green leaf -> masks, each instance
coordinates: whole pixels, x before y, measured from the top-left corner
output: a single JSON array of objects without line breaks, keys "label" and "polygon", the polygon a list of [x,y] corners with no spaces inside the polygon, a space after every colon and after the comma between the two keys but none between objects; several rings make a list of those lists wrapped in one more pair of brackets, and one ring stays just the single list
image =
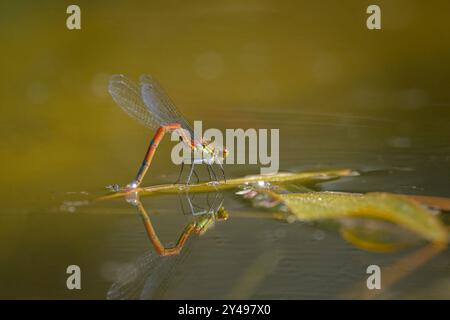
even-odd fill
[{"label": "green leaf", "polygon": [[310,193],[272,194],[275,197],[283,202],[288,208],[298,219],[311,221],[325,219],[335,219],[353,217],[363,217],[388,221],[405,228],[432,242],[441,243],[448,243],[448,233],[446,228],[443,224],[434,214],[434,212],[414,201],[404,196],[386,193],[375,193],[361,194],[326,192],[312,192]]},{"label": "green leaf", "polygon": [[275,184],[284,184],[294,182],[305,185],[332,180],[346,176],[354,176],[359,174],[351,169],[334,169],[332,170],[309,171],[294,173],[279,173],[271,175],[255,175],[232,179],[225,181],[220,181],[216,183],[207,182],[203,183],[186,185],[182,184],[168,184],[137,188],[129,191],[124,190],[105,196],[95,199],[98,200],[106,200],[125,196],[130,192],[138,192],[140,196],[144,196],[166,194],[176,194],[182,192],[196,193],[207,192],[215,192],[219,190],[236,189],[240,186],[248,184],[256,184],[260,182]]}]

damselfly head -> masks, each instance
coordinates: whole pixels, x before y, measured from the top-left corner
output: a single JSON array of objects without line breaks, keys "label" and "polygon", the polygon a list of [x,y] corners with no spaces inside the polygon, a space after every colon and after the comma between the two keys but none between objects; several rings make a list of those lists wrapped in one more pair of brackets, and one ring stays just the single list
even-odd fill
[{"label": "damselfly head", "polygon": [[221,207],[220,207],[216,214],[216,218],[217,220],[221,220],[223,221],[228,220],[229,215],[228,213],[223,206]]}]

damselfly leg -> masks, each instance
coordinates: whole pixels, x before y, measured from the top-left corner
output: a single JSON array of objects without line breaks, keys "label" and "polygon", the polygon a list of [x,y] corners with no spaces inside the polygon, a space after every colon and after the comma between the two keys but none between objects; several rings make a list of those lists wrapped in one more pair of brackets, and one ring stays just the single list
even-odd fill
[{"label": "damselfly leg", "polygon": [[[194,168],[194,162],[191,162],[190,169],[191,167],[189,175],[186,181],[186,185],[189,185],[192,174],[194,174],[194,175],[196,179],[196,183],[199,183],[200,180],[198,175],[195,169]],[[181,164],[181,166],[179,174],[175,184],[179,184],[181,180],[182,175],[184,168],[185,163],[184,160]]]}]

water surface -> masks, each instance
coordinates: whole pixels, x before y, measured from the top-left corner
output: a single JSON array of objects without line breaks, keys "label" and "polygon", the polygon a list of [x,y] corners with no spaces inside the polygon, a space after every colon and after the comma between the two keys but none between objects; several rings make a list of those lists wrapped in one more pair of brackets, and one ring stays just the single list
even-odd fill
[{"label": "water surface", "polygon": [[[192,236],[179,257],[158,257],[150,244],[136,209],[121,199],[68,210],[65,201],[77,201],[106,193],[105,185],[128,183],[134,176],[153,133],[126,116],[107,94],[107,80],[112,73],[124,73],[136,78],[143,72],[156,76],[189,120],[204,120],[204,127],[229,128],[280,128],[280,171],[343,167],[360,171],[362,175],[317,185],[318,190],[361,192],[379,191],[449,197],[450,155],[450,94],[448,88],[450,42],[445,39],[450,33],[445,14],[450,4],[443,1],[421,2],[383,1],[383,31],[373,33],[365,28],[365,3],[350,0],[344,6],[327,0],[316,4],[304,1],[281,4],[275,1],[231,2],[220,4],[203,1],[193,4],[96,2],[82,4],[82,31],[68,31],[65,27],[65,7],[55,1],[4,4],[0,18],[3,79],[0,162],[2,170],[0,225],[0,298],[255,298],[285,299],[340,298],[365,281],[367,265],[389,266],[422,246],[391,254],[374,253],[349,245],[335,230],[315,225],[246,217],[244,213],[256,210],[231,192],[225,192],[224,206],[231,216],[200,237]],[[381,293],[382,298],[449,298],[449,253],[447,249]],[[163,242],[174,243],[191,217],[180,209],[178,196],[161,196],[142,199]],[[175,181],[179,169],[170,163],[171,141],[162,142],[144,185]],[[82,269],[82,290],[66,290],[66,268],[73,263]],[[259,173],[258,166],[226,165],[228,177]]]}]

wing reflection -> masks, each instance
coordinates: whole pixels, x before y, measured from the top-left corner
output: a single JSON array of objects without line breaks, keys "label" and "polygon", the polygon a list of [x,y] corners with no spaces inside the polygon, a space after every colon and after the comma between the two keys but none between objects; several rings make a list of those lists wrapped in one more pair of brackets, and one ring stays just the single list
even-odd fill
[{"label": "wing reflection", "polygon": [[221,192],[207,195],[203,205],[201,205],[196,201],[194,196],[188,193],[181,195],[180,201],[181,211],[192,216],[194,220],[186,225],[175,245],[171,247],[167,247],[161,242],[153,225],[150,216],[148,212],[140,200],[138,191],[128,194],[126,200],[136,208],[141,216],[149,239],[155,251],[149,250],[131,262],[126,264],[119,268],[115,282],[111,286],[107,293],[107,299],[152,299],[160,297],[164,293],[172,274],[190,253],[190,246],[186,245],[187,241],[191,234],[201,235],[208,231],[217,221],[223,221],[228,219],[228,214],[223,205],[224,197]]}]

